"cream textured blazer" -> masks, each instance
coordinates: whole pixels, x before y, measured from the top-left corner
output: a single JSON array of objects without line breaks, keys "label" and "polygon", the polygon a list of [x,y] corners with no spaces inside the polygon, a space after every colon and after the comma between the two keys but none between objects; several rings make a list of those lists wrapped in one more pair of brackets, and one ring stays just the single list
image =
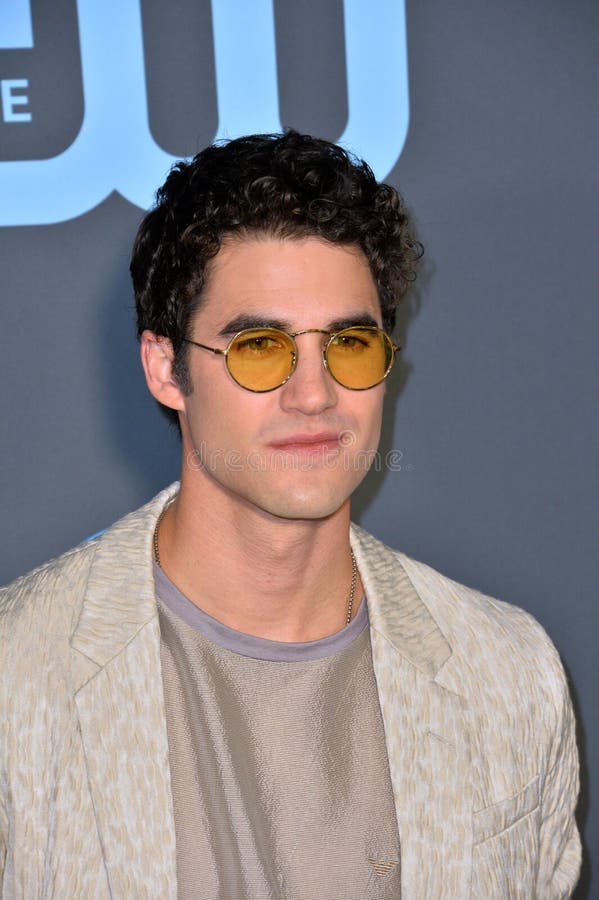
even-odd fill
[{"label": "cream textured blazer", "polygon": [[[176,898],[175,841],[160,656],[160,637],[152,574],[151,543],[156,519],[176,484],[96,538],[13,583],[0,594],[0,896],[6,900],[117,898],[127,900]],[[569,897],[577,877],[581,846],[572,816],[579,784],[571,705],[558,655],[539,625],[525,612],[477,593],[388,548],[356,527],[350,536],[368,599],[374,667],[383,717],[401,844],[402,900],[445,900],[511,898],[549,900]]]}]

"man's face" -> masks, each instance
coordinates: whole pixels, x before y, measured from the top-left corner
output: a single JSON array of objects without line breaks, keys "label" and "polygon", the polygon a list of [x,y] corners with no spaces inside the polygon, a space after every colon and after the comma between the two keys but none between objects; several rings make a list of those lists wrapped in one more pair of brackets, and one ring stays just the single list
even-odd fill
[{"label": "man's face", "polygon": [[[322,349],[328,337],[317,333],[297,336],[298,358],[295,372],[285,384],[267,393],[253,393],[239,386],[228,373],[223,356],[189,345],[188,362],[193,393],[181,398],[180,416],[184,455],[184,483],[207,488],[225,503],[253,507],[266,515],[288,519],[318,519],[337,512],[363,478],[379,442],[384,383],[360,392],[338,385],[323,366]],[[377,291],[366,260],[359,248],[335,245],[315,238],[300,239],[251,238],[226,241],[211,266],[202,304],[189,326],[189,338],[224,350],[233,335],[244,327],[271,325],[290,332],[317,327],[331,332],[350,324],[382,324]]]}]

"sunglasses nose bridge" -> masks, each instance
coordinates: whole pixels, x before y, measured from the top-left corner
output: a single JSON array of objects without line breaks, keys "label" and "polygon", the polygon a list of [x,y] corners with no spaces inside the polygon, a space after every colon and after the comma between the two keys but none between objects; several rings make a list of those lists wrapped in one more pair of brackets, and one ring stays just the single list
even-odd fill
[{"label": "sunglasses nose bridge", "polygon": [[294,371],[299,359],[299,348],[295,338],[308,334],[315,334],[326,335],[327,339],[321,346],[321,352],[322,362],[325,370],[329,371],[327,354],[331,339],[331,332],[325,329],[315,328],[310,328],[290,333],[289,334],[293,342],[295,352],[294,355]]},{"label": "sunglasses nose bridge", "polygon": [[301,355],[305,357],[305,353],[301,354],[296,338],[308,334],[314,334],[325,335],[328,339],[321,345],[321,365],[328,375],[330,375],[330,371],[327,357],[327,353],[331,338],[331,332],[327,330],[318,328],[310,328],[288,333],[293,343],[294,349],[292,369],[289,375],[288,380],[295,372],[300,360]]},{"label": "sunglasses nose bridge", "polygon": [[291,336],[294,338],[300,335],[315,333],[329,335],[332,333],[325,329],[313,328],[305,329],[291,333]]}]

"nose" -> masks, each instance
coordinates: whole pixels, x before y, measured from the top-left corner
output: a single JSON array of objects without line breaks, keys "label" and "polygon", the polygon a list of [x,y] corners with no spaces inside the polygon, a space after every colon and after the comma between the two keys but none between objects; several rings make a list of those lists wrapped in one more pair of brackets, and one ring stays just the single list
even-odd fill
[{"label": "nose", "polygon": [[323,336],[318,334],[305,334],[295,338],[297,347],[297,361],[295,370],[289,380],[280,388],[282,409],[299,411],[307,415],[316,415],[336,405],[337,395],[336,382],[325,368],[323,358]]}]

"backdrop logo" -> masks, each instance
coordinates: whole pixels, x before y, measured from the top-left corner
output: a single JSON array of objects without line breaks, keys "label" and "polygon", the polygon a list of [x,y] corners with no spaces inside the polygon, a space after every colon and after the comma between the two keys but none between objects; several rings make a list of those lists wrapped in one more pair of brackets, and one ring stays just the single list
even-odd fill
[{"label": "backdrop logo", "polygon": [[[90,210],[115,190],[132,203],[146,209],[175,158],[163,150],[155,141],[149,129],[140,0],[77,0],[84,113],[80,130],[67,149],[48,159],[11,159],[0,162],[0,225],[50,224],[73,218]],[[338,141],[369,161],[378,178],[384,178],[395,165],[405,142],[408,124],[408,89],[404,2],[400,0],[344,0],[344,17],[348,110],[347,126]],[[249,133],[280,130],[273,0],[212,0],[212,14],[218,120],[217,139]],[[28,94],[35,88],[25,77],[4,78],[0,71],[1,112],[3,128],[35,128],[36,109]],[[0,24],[0,48],[32,48],[35,43],[29,0],[4,0]]]}]

